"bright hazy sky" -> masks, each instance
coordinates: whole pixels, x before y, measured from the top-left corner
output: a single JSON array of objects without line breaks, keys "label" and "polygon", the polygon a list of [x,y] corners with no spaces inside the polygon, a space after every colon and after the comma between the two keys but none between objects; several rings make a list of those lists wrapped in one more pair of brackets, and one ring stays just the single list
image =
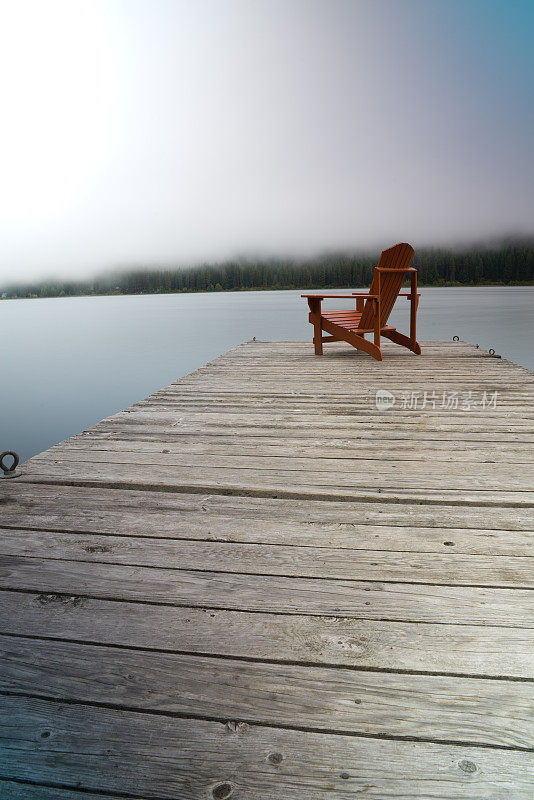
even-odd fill
[{"label": "bright hazy sky", "polygon": [[417,246],[534,232],[534,0],[120,0],[0,0],[1,123],[0,128],[0,281],[52,274],[78,276],[129,265],[184,264],[250,254],[311,254],[328,249],[382,247],[403,239]]}]

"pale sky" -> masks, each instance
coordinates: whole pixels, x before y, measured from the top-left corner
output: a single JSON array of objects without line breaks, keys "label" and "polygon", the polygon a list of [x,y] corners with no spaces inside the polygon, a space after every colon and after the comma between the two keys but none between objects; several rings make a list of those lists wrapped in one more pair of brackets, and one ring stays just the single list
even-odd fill
[{"label": "pale sky", "polygon": [[55,275],[77,277],[118,267],[187,264],[242,255],[310,255],[330,249],[382,248],[402,239],[417,246],[463,242],[510,233],[534,233],[534,2],[528,0],[154,0],[0,0],[0,281]]}]

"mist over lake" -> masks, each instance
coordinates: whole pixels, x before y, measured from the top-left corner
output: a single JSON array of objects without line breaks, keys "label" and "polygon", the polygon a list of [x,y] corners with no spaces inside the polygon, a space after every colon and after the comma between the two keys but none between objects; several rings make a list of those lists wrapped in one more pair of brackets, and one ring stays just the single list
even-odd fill
[{"label": "mist over lake", "polygon": [[[0,449],[15,449],[24,460],[158,390],[241,342],[253,338],[269,340],[309,340],[311,353],[312,329],[308,322],[308,306],[297,291],[244,292],[60,298],[27,300],[5,300],[0,302],[0,334],[3,346],[0,427]],[[534,370],[534,287],[504,287],[438,288],[423,288],[418,317],[418,341],[460,338],[486,348],[494,347],[497,353]],[[399,297],[390,320],[399,330],[408,329],[409,305]],[[357,387],[359,355],[354,351],[354,379]],[[329,301],[339,307],[351,307],[351,301]]]}]

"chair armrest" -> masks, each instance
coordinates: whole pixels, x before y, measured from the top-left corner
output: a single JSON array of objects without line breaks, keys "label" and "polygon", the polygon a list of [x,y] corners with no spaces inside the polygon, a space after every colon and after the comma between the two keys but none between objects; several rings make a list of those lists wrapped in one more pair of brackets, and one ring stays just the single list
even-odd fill
[{"label": "chair armrest", "polygon": [[[336,298],[349,299],[353,299],[358,293],[354,293],[352,294],[302,294],[301,297],[306,298],[325,299]],[[377,297],[377,295],[372,295],[366,294],[361,296],[370,297]]]},{"label": "chair armrest", "polygon": [[404,268],[389,268],[376,266],[375,269],[376,269],[382,272],[390,272],[394,273],[403,272],[417,273],[417,269],[412,267]]}]

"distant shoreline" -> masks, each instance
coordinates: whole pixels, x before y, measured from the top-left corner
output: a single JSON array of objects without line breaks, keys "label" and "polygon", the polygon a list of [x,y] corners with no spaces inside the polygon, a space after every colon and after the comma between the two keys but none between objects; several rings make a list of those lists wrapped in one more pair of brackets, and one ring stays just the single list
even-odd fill
[{"label": "distant shoreline", "polygon": [[[10,281],[0,285],[0,298],[9,299],[48,297],[202,293],[221,292],[298,290],[307,291],[330,291],[371,285],[377,254],[362,253],[332,252],[306,259],[277,258],[250,260],[242,259],[185,267],[157,267],[146,265],[110,271],[93,278],[77,279],[50,277],[32,281]],[[418,284],[423,287],[534,286],[534,239],[522,240],[509,240],[484,246],[479,244],[462,250],[421,248],[417,251],[413,263],[418,272]]]},{"label": "distant shoreline", "polygon": [[[0,300],[47,299],[82,297],[129,296],[192,294],[219,294],[245,292],[292,291],[300,291],[304,292],[315,291],[319,293],[326,290],[331,291],[364,288],[355,285],[343,286],[336,284],[335,286],[305,287],[284,286],[250,287],[238,287],[226,289],[175,290],[167,291],[156,290],[152,291],[114,291],[66,293],[52,293],[45,295],[32,294],[28,295],[12,295],[0,296]],[[512,282],[506,283],[502,282],[464,283],[435,283],[431,284],[418,282],[419,288],[516,288],[534,286],[534,281],[527,281],[523,282]]]}]

